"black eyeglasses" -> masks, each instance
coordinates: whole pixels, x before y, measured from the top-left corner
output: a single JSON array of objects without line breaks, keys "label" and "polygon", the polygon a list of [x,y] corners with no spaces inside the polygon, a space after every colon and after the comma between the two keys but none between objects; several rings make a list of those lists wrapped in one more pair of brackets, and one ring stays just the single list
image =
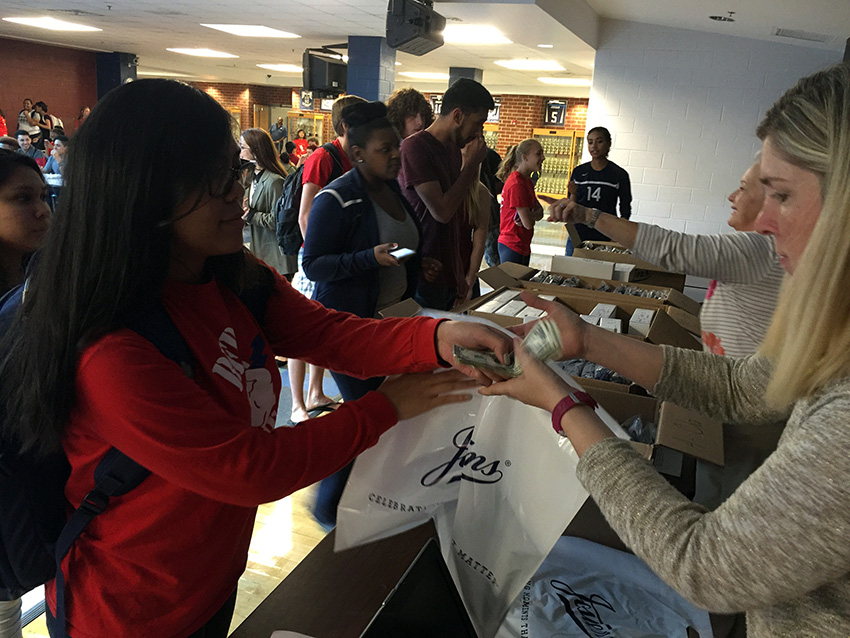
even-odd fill
[{"label": "black eyeglasses", "polygon": [[209,193],[211,197],[223,197],[231,192],[235,182],[241,179],[244,169],[254,165],[248,161],[244,161],[238,167],[232,166],[228,167],[226,173],[210,181],[209,186]]}]

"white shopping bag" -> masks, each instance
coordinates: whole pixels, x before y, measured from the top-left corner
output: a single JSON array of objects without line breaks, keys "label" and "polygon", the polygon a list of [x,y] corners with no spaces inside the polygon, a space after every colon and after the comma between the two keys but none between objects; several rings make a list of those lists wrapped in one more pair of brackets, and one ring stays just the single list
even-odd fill
[{"label": "white shopping bag", "polygon": [[526,585],[510,609],[496,637],[561,638],[612,637],[629,638],[685,638],[689,626],[695,629],[701,638],[712,638],[713,634],[708,614],[683,598],[653,573],[645,563],[635,556],[578,538],[562,537],[538,570]]},{"label": "white shopping bag", "polygon": [[[577,457],[569,441],[553,432],[550,413],[504,397],[483,397],[477,394],[471,402],[442,407],[399,424],[383,435],[377,445],[358,456],[338,508],[335,550],[339,551],[399,533],[434,518],[443,555],[480,637],[493,637],[510,605],[553,546],[588,495],[575,477]],[[619,436],[626,437],[617,424],[600,408],[599,413]]]}]

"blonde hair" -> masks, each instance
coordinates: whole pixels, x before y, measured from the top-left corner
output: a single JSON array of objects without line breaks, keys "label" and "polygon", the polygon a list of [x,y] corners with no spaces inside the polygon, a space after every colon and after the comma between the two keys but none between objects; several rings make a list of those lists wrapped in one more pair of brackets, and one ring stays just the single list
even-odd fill
[{"label": "blonde hair", "polygon": [[774,370],[766,395],[767,403],[777,407],[786,407],[795,401],[815,394],[836,381],[850,375],[850,297],[847,292],[847,283],[850,279],[850,183],[847,179],[847,168],[850,164],[850,65],[845,63],[803,79],[776,102],[767,112],[756,132],[761,140],[768,139],[785,161],[817,175],[821,185],[822,209],[809,241],[792,276],[786,278],[772,323],[760,352],[773,360]]},{"label": "blonde hair", "polygon": [[520,161],[522,156],[529,153],[537,146],[542,146],[539,141],[533,138],[528,138],[517,144],[508,148],[504,158],[497,169],[496,176],[504,182],[513,170],[515,170]]},{"label": "blonde hair", "polygon": [[481,209],[481,193],[479,186],[481,183],[481,168],[479,165],[478,170],[478,176],[470,182],[469,186],[463,198],[463,208],[466,212],[466,216],[470,226],[477,229],[481,222],[481,216],[479,212]]}]

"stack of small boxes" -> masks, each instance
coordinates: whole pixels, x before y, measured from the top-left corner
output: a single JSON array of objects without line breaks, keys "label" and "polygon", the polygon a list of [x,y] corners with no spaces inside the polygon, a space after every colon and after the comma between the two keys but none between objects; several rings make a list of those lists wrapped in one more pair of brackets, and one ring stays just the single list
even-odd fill
[{"label": "stack of small boxes", "polygon": [[[623,320],[616,317],[618,310],[617,306],[613,304],[598,303],[588,315],[580,315],[584,321],[616,333],[624,333]],[[655,314],[655,310],[643,309],[636,309],[627,323],[628,327],[627,333],[642,337],[646,337]]]},{"label": "stack of small boxes", "polygon": [[[524,320],[532,320],[543,316],[545,311],[527,306],[519,297],[520,293],[519,291],[506,290],[499,294],[495,297],[475,309],[477,312],[516,317]],[[551,295],[540,295],[540,298],[551,301],[556,298]]]}]

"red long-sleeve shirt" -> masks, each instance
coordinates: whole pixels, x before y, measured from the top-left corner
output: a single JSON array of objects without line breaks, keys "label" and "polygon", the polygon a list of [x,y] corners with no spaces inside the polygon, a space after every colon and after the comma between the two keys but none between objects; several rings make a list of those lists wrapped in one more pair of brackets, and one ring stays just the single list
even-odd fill
[{"label": "red long-sleeve shirt", "polygon": [[[261,330],[250,313],[230,291],[214,282],[201,285],[167,284],[162,301],[190,347],[195,358],[194,381],[138,334],[125,329],[104,337],[82,352],[77,373],[77,401],[63,444],[73,469],[65,493],[75,507],[93,486],[93,470],[109,448],[116,447],[150,470],[152,475],[127,496],[114,498],[107,511],[90,524],[63,562],[69,630],[75,638],[135,636],[187,636],[199,628],[230,596],[245,566],[257,505],[281,498],[340,469],[371,445],[397,420],[393,407],[383,395],[374,391],[327,416],[293,428],[274,428],[281,382],[273,354],[289,356],[362,377],[431,369],[437,365],[434,338],[437,322],[429,319],[388,319],[378,322],[331,311],[295,292],[283,278],[278,278]],[[55,594],[50,582],[47,595],[52,608]]]}]

